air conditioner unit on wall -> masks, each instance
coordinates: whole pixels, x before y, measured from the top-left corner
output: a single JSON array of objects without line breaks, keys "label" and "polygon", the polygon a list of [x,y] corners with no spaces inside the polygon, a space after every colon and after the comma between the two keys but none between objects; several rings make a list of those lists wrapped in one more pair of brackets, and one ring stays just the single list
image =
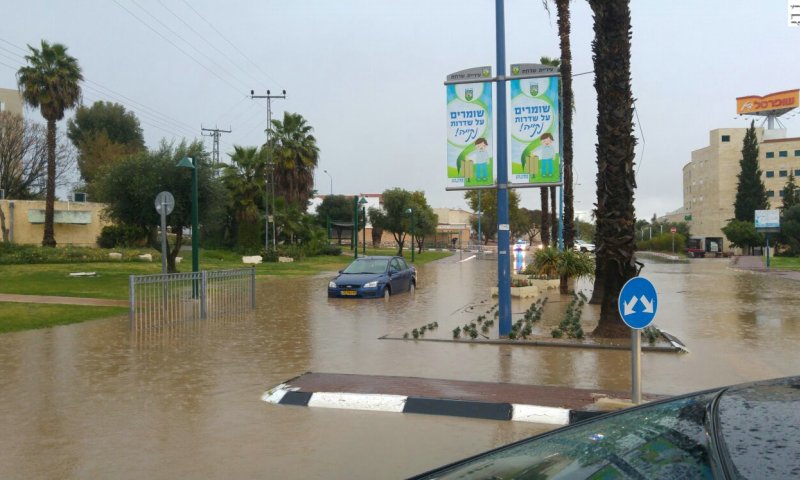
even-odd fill
[{"label": "air conditioner unit on wall", "polygon": [[87,195],[86,193],[78,192],[74,192],[72,196],[72,201],[75,202],[83,203],[87,202]]}]

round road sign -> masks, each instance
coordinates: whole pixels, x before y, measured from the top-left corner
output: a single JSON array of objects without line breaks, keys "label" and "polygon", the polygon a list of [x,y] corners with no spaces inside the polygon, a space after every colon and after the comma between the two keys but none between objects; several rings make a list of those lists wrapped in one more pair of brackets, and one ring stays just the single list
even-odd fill
[{"label": "round road sign", "polygon": [[161,191],[156,197],[155,202],[154,201],[156,210],[160,215],[162,212],[162,205],[165,210],[164,214],[168,215],[173,211],[175,203],[174,197],[170,192],[166,191]]},{"label": "round road sign", "polygon": [[623,321],[631,328],[636,329],[643,329],[652,323],[657,310],[657,294],[655,288],[651,282],[643,277],[634,277],[627,281],[621,290],[618,299],[618,309]]}]

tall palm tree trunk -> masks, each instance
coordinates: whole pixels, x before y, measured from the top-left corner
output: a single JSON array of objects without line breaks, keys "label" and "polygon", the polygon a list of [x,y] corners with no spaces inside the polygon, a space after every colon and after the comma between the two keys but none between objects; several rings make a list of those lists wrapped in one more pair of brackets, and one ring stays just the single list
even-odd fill
[{"label": "tall palm tree trunk", "polygon": [[56,247],[56,242],[54,234],[54,212],[55,190],[56,164],[55,158],[56,138],[56,124],[55,120],[48,119],[47,124],[47,171],[46,202],[44,228],[42,246],[47,247]]},{"label": "tall palm tree trunk", "polygon": [[594,16],[595,39],[593,43],[595,83],[598,101],[597,143],[597,242],[596,259],[597,268],[595,285],[602,284],[603,290],[599,322],[593,334],[602,337],[624,337],[629,335],[629,329],[621,320],[618,310],[618,295],[625,282],[638,274],[635,256],[635,217],[633,200],[636,183],[633,167],[635,140],[633,136],[633,103],[630,74],[630,46],[631,30],[629,0],[589,0]]},{"label": "tall palm tree trunk", "polygon": [[564,190],[563,234],[565,247],[572,248],[574,244],[575,228],[574,229],[573,184],[572,166],[573,162],[572,115],[573,98],[570,33],[571,27],[570,18],[569,0],[556,0],[561,56],[560,70],[561,74],[561,99],[563,134],[562,140],[563,148],[561,153],[562,157]]}]

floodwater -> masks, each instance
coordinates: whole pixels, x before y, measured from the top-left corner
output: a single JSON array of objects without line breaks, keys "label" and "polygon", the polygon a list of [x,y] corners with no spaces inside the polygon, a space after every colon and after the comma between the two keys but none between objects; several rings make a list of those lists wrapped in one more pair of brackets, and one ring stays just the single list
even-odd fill
[{"label": "floodwater", "polygon": [[[348,411],[273,405],[259,399],[265,390],[308,371],[409,376],[630,390],[630,352],[499,345],[482,345],[378,339],[385,335],[396,338],[434,320],[441,326],[428,337],[449,338],[452,330],[490,306],[489,288],[496,282],[495,259],[460,261],[459,255],[421,267],[417,294],[370,301],[326,299],[328,277],[268,279],[258,284],[258,307],[254,315],[193,324],[158,332],[130,332],[126,317],[0,336],[0,478],[400,478],[549,429],[540,425],[407,414]],[[647,263],[643,274],[655,283],[660,301],[656,324],[685,341],[691,354],[646,353],[643,358],[643,392],[673,394],[727,384],[800,373],[800,302],[796,282],[727,268],[727,260],[700,259],[688,264]],[[567,302],[552,291],[543,322],[557,323],[559,312]],[[528,304],[515,300],[512,310],[521,313]],[[586,306],[585,317],[596,317],[595,306]]]}]

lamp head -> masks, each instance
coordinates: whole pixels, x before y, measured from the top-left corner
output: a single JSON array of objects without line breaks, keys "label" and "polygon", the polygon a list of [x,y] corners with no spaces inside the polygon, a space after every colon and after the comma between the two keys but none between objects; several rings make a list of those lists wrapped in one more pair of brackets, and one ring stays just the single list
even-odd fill
[{"label": "lamp head", "polygon": [[187,168],[194,169],[195,167],[193,161],[191,157],[183,157],[177,165],[177,167],[182,168]]},{"label": "lamp head", "polygon": [[365,197],[361,197],[361,198],[358,203],[363,206],[364,205],[368,203],[367,199]]}]

